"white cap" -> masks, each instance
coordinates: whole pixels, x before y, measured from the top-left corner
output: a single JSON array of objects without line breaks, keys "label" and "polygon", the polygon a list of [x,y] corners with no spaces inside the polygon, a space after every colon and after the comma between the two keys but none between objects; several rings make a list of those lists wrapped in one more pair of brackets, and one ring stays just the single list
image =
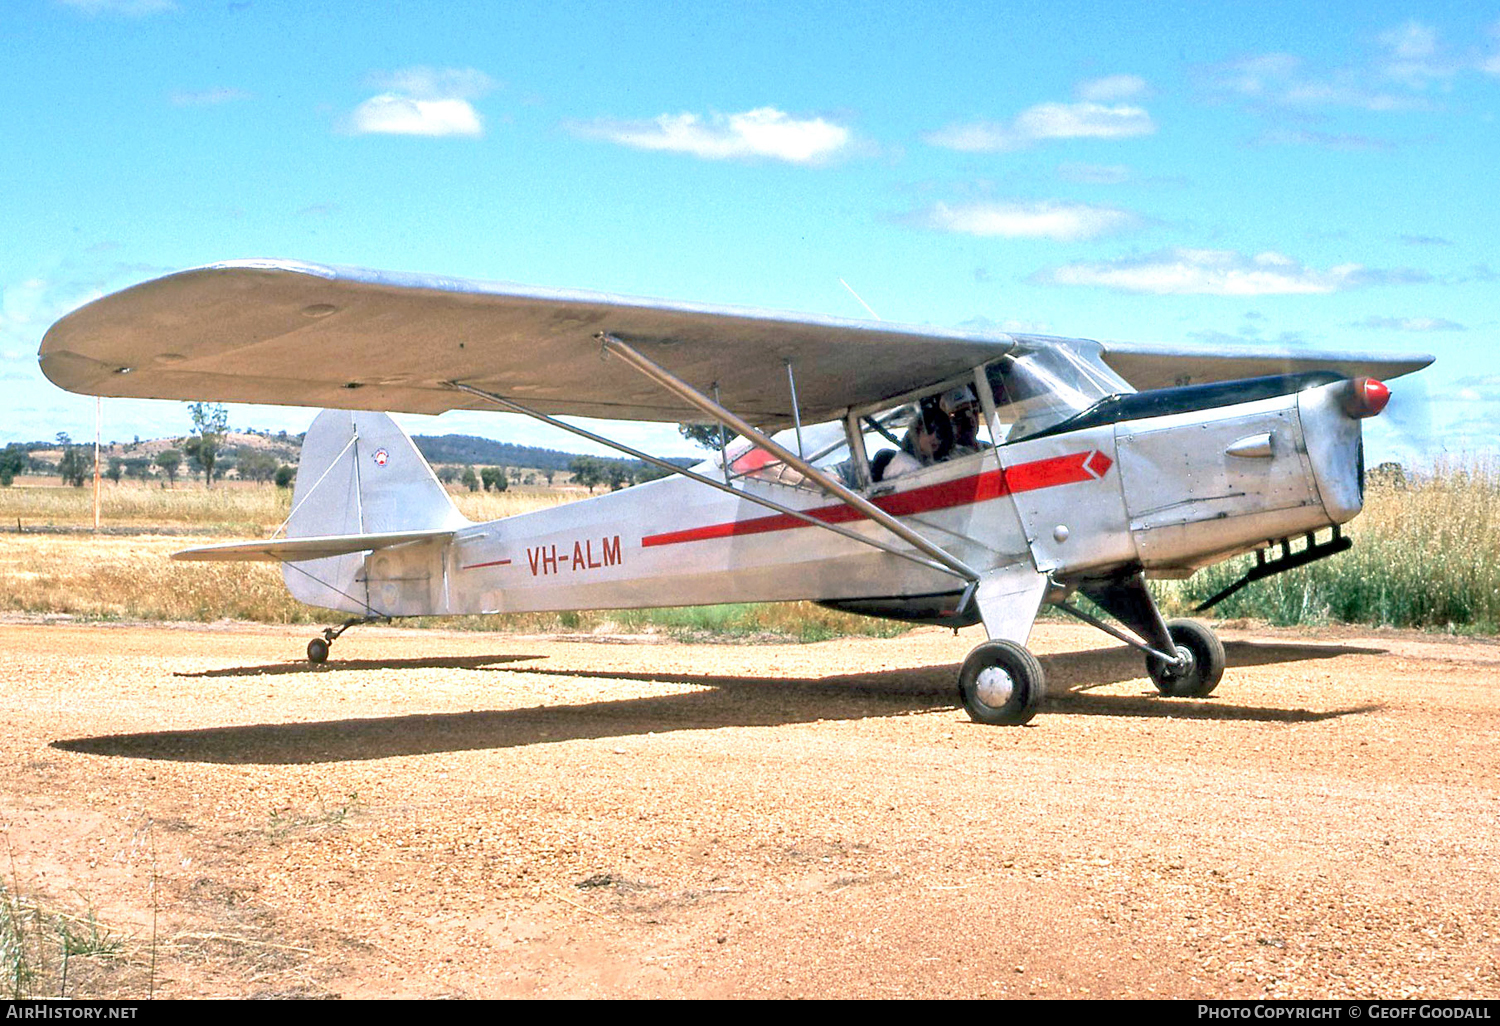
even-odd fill
[{"label": "white cap", "polygon": [[966,406],[978,403],[971,387],[965,385],[953,389],[944,394],[941,399],[941,405],[945,412],[952,413]]}]

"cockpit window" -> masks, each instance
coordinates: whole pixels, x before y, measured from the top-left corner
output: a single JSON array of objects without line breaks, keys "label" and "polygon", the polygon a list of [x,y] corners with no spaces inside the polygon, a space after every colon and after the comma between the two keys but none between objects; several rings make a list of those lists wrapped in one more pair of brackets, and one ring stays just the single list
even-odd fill
[{"label": "cockpit window", "polygon": [[[847,438],[843,421],[833,421],[803,427],[801,434],[801,454],[803,459],[820,469],[829,471],[849,485],[854,483]],[[816,487],[797,470],[789,466],[769,452],[754,445],[748,439],[737,437],[726,447],[731,479],[746,478],[792,486]],[[795,428],[775,433],[771,438],[779,445],[794,453],[799,452],[799,442]],[[717,454],[709,465],[718,468]]]},{"label": "cockpit window", "polygon": [[1109,396],[1133,392],[1133,388],[1094,356],[1080,352],[1067,345],[1052,343],[1044,346],[1021,345],[985,369],[1001,426],[1000,434],[1007,443],[1019,441],[1044,431],[1083,412]]}]

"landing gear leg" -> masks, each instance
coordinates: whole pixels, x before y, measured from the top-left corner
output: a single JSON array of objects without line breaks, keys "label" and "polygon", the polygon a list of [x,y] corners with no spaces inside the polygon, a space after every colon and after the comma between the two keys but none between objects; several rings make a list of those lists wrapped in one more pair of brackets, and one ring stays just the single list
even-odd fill
[{"label": "landing gear leg", "polygon": [[325,663],[329,656],[332,643],[348,629],[356,625],[370,622],[379,617],[367,617],[363,618],[352,618],[336,628],[330,627],[323,629],[322,636],[311,640],[307,647],[307,657],[310,664],[317,665]]},{"label": "landing gear leg", "polygon": [[1200,623],[1190,620],[1163,621],[1140,571],[1110,579],[1083,583],[1079,589],[1095,603],[1135,632],[1138,638],[1133,638],[1065,603],[1057,603],[1059,608],[1146,652],[1146,668],[1158,691],[1165,697],[1207,697],[1222,679],[1226,661],[1223,646],[1212,630]]},{"label": "landing gear leg", "polygon": [[959,675],[959,698],[973,721],[994,725],[1022,725],[1032,720],[1045,698],[1045,674],[1039,662],[1024,644],[1050,580],[1028,563],[1004,567],[982,575],[965,593],[960,612],[972,601],[976,603],[990,640],[974,649],[964,662]]}]

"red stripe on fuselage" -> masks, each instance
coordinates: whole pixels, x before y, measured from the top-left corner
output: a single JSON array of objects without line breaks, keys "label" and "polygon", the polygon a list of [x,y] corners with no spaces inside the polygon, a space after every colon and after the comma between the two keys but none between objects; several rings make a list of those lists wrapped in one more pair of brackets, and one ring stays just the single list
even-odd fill
[{"label": "red stripe on fuselage", "polygon": [[[1004,474],[999,469],[890,495],[874,500],[874,505],[894,516],[908,516],[991,500],[1004,495],[1099,479],[1113,462],[1097,450],[1041,460],[1009,468]],[[812,526],[806,521],[788,514],[775,514],[642,537],[642,547],[666,545],[779,531]],[[806,515],[824,523],[836,524],[865,519],[862,513],[844,503],[804,511]]]}]

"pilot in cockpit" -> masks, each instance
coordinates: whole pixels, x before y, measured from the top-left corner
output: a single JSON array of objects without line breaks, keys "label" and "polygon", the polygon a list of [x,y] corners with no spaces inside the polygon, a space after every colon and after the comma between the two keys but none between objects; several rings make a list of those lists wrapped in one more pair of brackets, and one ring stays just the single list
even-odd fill
[{"label": "pilot in cockpit", "polygon": [[942,408],[948,415],[951,421],[954,440],[950,457],[956,457],[973,454],[987,447],[978,437],[978,430],[980,413],[979,404],[972,388],[968,386],[960,386],[944,394],[941,401]]}]

